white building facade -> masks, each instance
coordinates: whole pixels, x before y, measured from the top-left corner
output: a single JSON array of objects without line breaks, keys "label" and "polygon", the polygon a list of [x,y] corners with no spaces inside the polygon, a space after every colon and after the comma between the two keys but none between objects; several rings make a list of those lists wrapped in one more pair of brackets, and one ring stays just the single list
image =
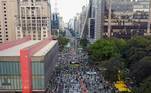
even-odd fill
[{"label": "white building facade", "polygon": [[49,0],[20,0],[18,4],[18,11],[19,11],[18,13],[16,25],[16,35],[17,39],[22,38],[26,36],[30,35],[33,40],[42,40],[46,38],[50,35],[51,31],[50,33],[51,28],[50,25],[51,27],[50,23],[51,24],[50,20],[51,16],[51,10],[50,5],[48,1]]}]

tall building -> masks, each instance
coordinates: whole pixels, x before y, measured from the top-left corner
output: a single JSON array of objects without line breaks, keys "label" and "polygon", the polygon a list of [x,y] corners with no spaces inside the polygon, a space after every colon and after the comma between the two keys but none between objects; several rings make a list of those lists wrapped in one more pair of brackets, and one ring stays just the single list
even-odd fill
[{"label": "tall building", "polygon": [[92,42],[93,42],[97,40],[102,38],[102,36],[104,29],[104,25],[103,27],[104,23],[104,17],[105,5],[105,1],[103,0],[90,0],[90,17],[88,21],[88,29],[89,33],[88,31],[88,37],[91,43]]},{"label": "tall building", "polygon": [[74,29],[74,20],[75,19],[71,18],[68,23],[68,28],[73,31]]},{"label": "tall building", "polygon": [[59,17],[59,29],[60,31],[64,31],[64,24],[63,17]]},{"label": "tall building", "polygon": [[50,25],[51,11],[50,5],[48,1],[49,0],[19,0],[18,7],[18,13],[16,25],[16,35],[17,39],[20,38],[22,38],[26,36],[30,35],[33,40],[41,40],[47,38],[49,36],[51,28],[50,26],[52,25]]},{"label": "tall building", "polygon": [[74,31],[75,31],[77,35],[75,36],[79,37],[82,23],[81,24],[82,20],[80,19],[81,17],[80,13],[79,15],[78,13],[74,19]]},{"label": "tall building", "polygon": [[79,33],[81,36],[81,33],[83,29],[82,29],[85,23],[87,15],[88,6],[83,6],[82,8],[82,12],[81,12],[79,21],[80,23],[80,28]]},{"label": "tall building", "polygon": [[[128,39],[136,35],[142,36],[146,34],[147,32],[148,17],[149,13],[149,0],[112,0],[111,7],[111,27],[110,34],[111,32],[111,37],[121,38],[125,38]],[[104,37],[107,37],[108,29],[108,24],[109,18],[108,20],[109,6],[109,2],[107,2],[106,5],[105,17],[104,30]],[[149,30],[148,33],[150,33]],[[148,29],[150,29],[149,27]]]},{"label": "tall building", "polygon": [[5,43],[3,42],[14,40],[16,39],[15,28],[15,24],[16,16],[18,11],[17,6],[17,0],[0,0],[0,43]]},{"label": "tall building", "polygon": [[59,35],[60,31],[64,31],[64,24],[63,17],[60,16],[59,13],[55,12],[56,13],[52,13],[51,24],[51,33],[56,36]]},{"label": "tall building", "polygon": [[59,14],[58,13],[54,13],[53,12],[52,17],[51,21],[52,19],[52,23],[51,26],[52,24],[52,29],[59,29]]}]

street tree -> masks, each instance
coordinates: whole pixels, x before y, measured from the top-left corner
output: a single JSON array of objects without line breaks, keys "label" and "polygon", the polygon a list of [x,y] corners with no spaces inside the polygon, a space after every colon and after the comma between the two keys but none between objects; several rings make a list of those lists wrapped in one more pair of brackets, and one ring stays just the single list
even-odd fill
[{"label": "street tree", "polygon": [[149,57],[145,57],[138,62],[133,65],[132,65],[130,70],[131,74],[130,73],[131,77],[133,77],[137,84],[138,83],[139,84],[141,82],[146,78],[150,76],[151,74],[151,56],[147,56]]},{"label": "street tree", "polygon": [[89,53],[92,60],[97,63],[105,60],[108,60],[113,57],[118,56],[119,56],[124,49],[126,45],[126,42],[124,40],[110,39],[101,39],[103,40],[99,40],[94,43],[95,44],[90,45],[89,49]]},{"label": "street tree", "polygon": [[134,93],[150,93],[151,91],[151,76],[150,76],[144,80],[140,85],[139,87],[134,88]]},{"label": "street tree", "polygon": [[60,50],[63,50],[66,45],[67,45],[69,41],[70,40],[64,37],[58,37],[57,41],[58,40]]},{"label": "street tree", "polygon": [[109,59],[111,60],[105,61],[98,67],[103,68],[107,69],[104,71],[105,80],[106,79],[109,81],[114,82],[119,80],[119,77],[117,76],[120,76],[120,79],[123,79],[124,75],[124,71],[125,67],[124,63],[124,59],[122,59],[119,57],[112,57],[114,58]]}]

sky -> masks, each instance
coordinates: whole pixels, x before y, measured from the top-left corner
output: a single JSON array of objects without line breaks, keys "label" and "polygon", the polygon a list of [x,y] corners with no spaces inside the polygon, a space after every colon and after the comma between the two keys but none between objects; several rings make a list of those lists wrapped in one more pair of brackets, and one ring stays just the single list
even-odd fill
[{"label": "sky", "polygon": [[[56,0],[57,1],[58,3],[58,10],[60,14],[63,18],[64,21],[67,22],[69,21],[69,19],[73,18],[76,14],[81,12],[82,10],[82,6],[87,4],[85,3],[89,1],[87,0]],[[52,12],[54,11],[55,1],[55,0],[54,0],[50,0]]]}]

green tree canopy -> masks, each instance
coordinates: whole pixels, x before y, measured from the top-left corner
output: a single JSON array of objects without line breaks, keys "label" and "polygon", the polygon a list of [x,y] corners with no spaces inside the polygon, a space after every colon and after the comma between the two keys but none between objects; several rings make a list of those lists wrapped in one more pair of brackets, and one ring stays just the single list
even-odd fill
[{"label": "green tree canopy", "polygon": [[69,41],[70,40],[64,37],[58,37],[58,41],[60,49],[61,51],[65,46],[66,45],[67,45]]},{"label": "green tree canopy", "polygon": [[97,62],[104,61],[104,60],[108,60],[112,57],[119,56],[124,49],[125,49],[127,44],[125,40],[121,39],[120,40],[116,39],[101,39],[103,40],[99,40],[94,43],[95,44],[90,45],[89,50],[90,57],[93,58],[91,59]]},{"label": "green tree canopy", "polygon": [[144,80],[140,85],[140,86],[134,89],[134,93],[150,93],[151,91],[151,76],[150,76]]},{"label": "green tree canopy", "polygon": [[87,48],[88,43],[89,43],[87,39],[80,39],[80,44],[82,48]]},{"label": "green tree canopy", "polygon": [[[109,81],[113,82],[118,80],[118,74],[121,74],[122,74],[121,77],[122,78],[124,69],[125,69],[124,61],[125,60],[119,57],[112,57],[114,58],[109,59],[111,60],[105,61],[100,65],[100,68],[104,68],[107,70],[103,71],[106,73],[104,73],[105,79],[107,79]],[[120,70],[120,73],[119,72]]]},{"label": "green tree canopy", "polygon": [[128,40],[128,46],[131,47],[137,47],[135,48],[139,47],[142,47],[143,48],[149,45],[150,43],[150,38],[149,37],[145,37],[138,36],[134,37],[132,39]]},{"label": "green tree canopy", "polygon": [[145,57],[138,62],[131,66],[131,71],[130,69],[131,73],[131,76],[134,77],[135,77],[136,82],[140,82],[144,80],[146,78],[151,75],[151,56],[147,56],[149,57]]}]

